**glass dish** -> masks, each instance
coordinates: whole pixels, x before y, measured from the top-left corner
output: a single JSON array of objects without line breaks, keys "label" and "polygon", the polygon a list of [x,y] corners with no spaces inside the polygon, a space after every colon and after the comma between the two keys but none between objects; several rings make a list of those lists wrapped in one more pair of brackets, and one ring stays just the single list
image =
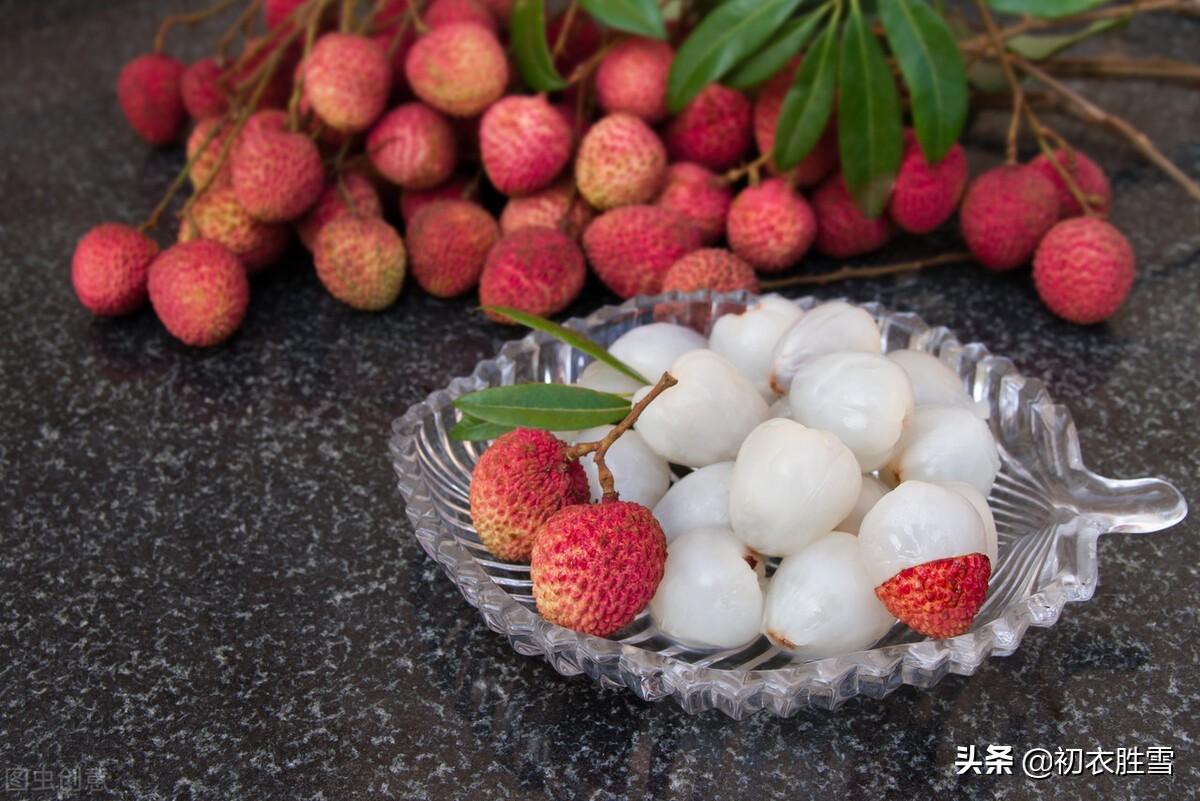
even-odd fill
[{"label": "glass dish", "polygon": [[[877,304],[862,304],[880,323],[884,351],[909,347],[934,353],[960,375],[971,395],[987,404],[1003,465],[990,499],[999,532],[999,555],[985,603],[969,632],[943,641],[926,640],[900,624],[872,649],[814,661],[797,660],[761,638],[748,647],[727,651],[700,651],[679,645],[658,632],[645,612],[611,640],[582,634],[545,622],[533,606],[528,566],[497,561],[481,546],[469,522],[468,489],[472,467],[486,445],[452,441],[448,434],[460,415],[450,404],[457,396],[490,386],[531,381],[571,383],[590,359],[546,335],[534,333],[505,345],[496,358],[482,361],[471,376],[459,378],[414,406],[393,424],[389,450],[415,536],[492,628],[505,635],[520,654],[545,657],[562,675],[586,674],[606,687],[625,687],[649,702],[671,697],[692,714],[715,708],[736,719],[762,709],[784,717],[808,706],[832,708],[861,693],[878,699],[904,683],[929,689],[948,673],[973,674],[987,657],[1014,653],[1029,626],[1048,627],[1056,622],[1066,603],[1089,600],[1097,585],[1097,538],[1108,532],[1152,533],[1182,521],[1187,505],[1176,487],[1159,479],[1112,480],[1086,470],[1070,413],[1052,401],[1041,382],[1023,377],[1008,358],[991,355],[981,343],[960,344],[947,328],[929,326],[914,314],[894,312]],[[720,314],[741,312],[755,297],[745,293],[700,293],[637,298],[566,323],[606,346],[632,327],[655,321],[677,322],[705,333]],[[818,302],[808,296],[795,302],[806,309]]]}]

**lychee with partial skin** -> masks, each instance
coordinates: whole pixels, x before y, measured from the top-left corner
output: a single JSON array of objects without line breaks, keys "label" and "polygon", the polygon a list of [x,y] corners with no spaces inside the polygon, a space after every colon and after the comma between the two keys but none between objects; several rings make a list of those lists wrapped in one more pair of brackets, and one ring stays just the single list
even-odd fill
[{"label": "lychee with partial skin", "polygon": [[569,180],[564,180],[550,187],[525,196],[512,198],[506,203],[499,221],[502,233],[507,234],[525,227],[544,227],[560,229],[573,239],[578,240],[593,217],[593,210],[578,194]]},{"label": "lychee with partial skin", "polygon": [[724,235],[730,206],[733,200],[733,193],[728,184],[717,175],[701,165],[685,162],[669,165],[662,191],[655,202],[659,205],[673,210],[685,216],[696,226],[704,244],[712,244]]},{"label": "lychee with partial skin", "polygon": [[182,134],[187,117],[182,94],[182,79],[186,68],[179,60],[157,53],[151,53],[139,57],[125,64],[118,77],[117,90],[119,104],[129,124],[138,135],[151,145],[164,146],[176,142]]},{"label": "lychee with partial skin", "polygon": [[657,123],[666,118],[668,112],[666,99],[668,78],[675,53],[669,44],[649,38],[632,37],[618,42],[604,57],[596,73],[596,97],[601,107],[608,113],[625,112],[639,117],[649,123]]},{"label": "lychee with partial skin", "polygon": [[[481,304],[485,306],[502,305],[546,317],[559,313],[578,297],[586,277],[586,267],[581,250],[573,239],[555,228],[525,227],[506,235],[498,241],[488,254],[480,280],[479,292]],[[488,315],[500,322],[511,322],[505,317]]]},{"label": "lychee with partial skin", "polygon": [[717,292],[743,291],[758,292],[758,280],[753,268],[745,261],[730,251],[718,248],[707,248],[694,251],[682,257],[665,274],[662,286],[662,292],[676,291],[685,293],[702,290]]},{"label": "lychee with partial skin", "polygon": [[416,213],[426,206],[442,200],[475,200],[478,193],[476,183],[461,175],[455,175],[445,182],[435,187],[423,190],[403,189],[400,194],[399,203],[402,219],[407,227]]},{"label": "lychee with partial skin", "polygon": [[317,238],[313,255],[318,277],[327,290],[337,299],[356,309],[371,311],[381,310],[391,305],[399,295],[405,278],[406,252],[403,241],[393,227],[378,217],[367,217],[344,214],[322,228]]},{"label": "lychee with partial skin", "polygon": [[542,96],[509,96],[493,104],[482,117],[479,133],[482,162],[489,179],[500,192],[510,196],[527,194],[546,187],[554,181],[569,161],[573,147],[572,128]]},{"label": "lychee with partial skin", "polygon": [[911,131],[905,131],[905,150],[888,205],[888,214],[896,225],[909,233],[924,234],[935,230],[951,216],[957,208],[967,180],[967,164],[964,149],[956,142],[939,163],[931,164],[927,161],[915,136]]},{"label": "lychee with partial skin", "polygon": [[320,153],[311,139],[305,135],[283,131],[264,130],[241,136],[232,151],[231,168],[232,183],[239,204],[254,217],[265,222],[286,222],[300,217],[316,202],[324,187],[325,179]]},{"label": "lychee with partial skin", "polygon": [[1043,238],[1034,256],[1033,279],[1039,296],[1051,311],[1066,320],[1085,325],[1101,322],[1115,313],[1129,295],[1136,274],[1135,257],[1128,240],[1108,222],[1094,217],[1076,217],[1058,222]]},{"label": "lychee with partial skin", "polygon": [[479,114],[503,95],[509,79],[508,63],[503,49],[495,35],[480,25],[469,23],[455,23],[436,28],[420,37],[410,50],[406,62],[406,76],[411,87],[417,96],[434,108],[452,116],[471,117]]},{"label": "lychee with partial skin", "polygon": [[150,265],[159,254],[159,247],[152,239],[129,225],[107,223],[93,227],[78,243],[73,254],[71,276],[74,289],[81,303],[93,313],[100,316],[120,316],[135,311],[144,305],[147,297],[147,278]]},{"label": "lychee with partial skin", "polygon": [[314,249],[320,232],[327,224],[345,215],[382,218],[382,208],[378,193],[369,180],[358,173],[348,172],[333,180],[324,190],[316,203],[296,225],[297,232],[304,246],[310,251]]},{"label": "lychee with partial skin", "polygon": [[671,266],[683,256],[700,247],[699,233],[687,220],[675,212],[658,206],[634,205],[611,210],[594,220],[584,232],[583,243],[590,263],[601,280],[616,294],[627,299],[639,294],[652,295],[661,292],[663,279]]},{"label": "lychee with partial skin", "polygon": [[463,200],[436,202],[425,207],[414,215],[407,231],[413,277],[426,292],[440,298],[454,297],[472,289],[478,282],[489,252],[499,238],[499,227],[490,213],[477,203]]},{"label": "lychee with partial skin", "polygon": [[812,208],[816,216],[817,230],[815,245],[818,251],[835,258],[846,258],[862,255],[883,247],[892,238],[893,226],[884,214],[872,220],[863,213],[849,192],[842,175],[838,173],[827,179],[811,196]]},{"label": "lychee with partial skin", "polygon": [[404,188],[417,189],[430,189],[443,183],[452,175],[458,159],[455,133],[447,119],[437,112],[421,103],[406,103],[389,112],[373,127],[366,141],[367,153],[373,165],[384,178]]},{"label": "lychee with partial skin", "polygon": [[732,251],[756,269],[765,272],[777,272],[793,266],[807,253],[817,235],[817,221],[808,203],[781,178],[775,178],[745,189],[735,198],[730,208],[727,221],[727,237]]},{"label": "lychee with partial skin", "polygon": [[232,335],[242,323],[249,300],[249,286],[245,268],[228,249],[207,239],[174,245],[157,257],[150,267],[148,281],[148,294],[156,315],[173,336],[191,346],[206,347],[218,344]]},{"label": "lychee with partial skin", "polygon": [[[1060,149],[1056,151],[1054,158],[1073,179],[1088,201],[1090,211],[1100,216],[1107,216],[1112,201],[1112,189],[1106,174],[1093,160],[1078,150],[1068,151]],[[1050,159],[1044,154],[1040,154],[1028,164],[1040,172],[1054,185],[1059,206],[1059,218],[1063,219],[1083,215],[1083,209]]]},{"label": "lychee with partial skin", "polygon": [[590,204],[600,210],[650,202],[658,195],[666,175],[667,157],[661,139],[639,118],[623,112],[607,116],[592,126],[581,142],[576,159],[575,176],[579,191]]},{"label": "lychee with partial skin", "polygon": [[664,139],[672,161],[695,162],[716,171],[728,170],[738,164],[748,151],[753,140],[752,105],[742,93],[718,84],[711,84],[704,89],[677,115],[667,124]]},{"label": "lychee with partial skin", "polygon": [[967,632],[986,597],[991,568],[988,557],[980,552],[931,561],[907,568],[876,588],[876,595],[892,614],[918,633],[937,639],[950,638]]},{"label": "lychee with partial skin", "polygon": [[222,70],[214,57],[207,57],[192,64],[184,72],[181,79],[181,90],[183,102],[188,114],[196,121],[223,114],[228,109],[228,99],[220,84]]},{"label": "lychee with partial skin", "polygon": [[1028,166],[1002,165],[980,174],[968,186],[960,211],[960,220],[963,236],[972,254],[983,266],[1000,271],[1014,269],[1029,261],[1042,238],[1058,219],[1058,202],[1054,185],[1040,170]]},{"label": "lychee with partial skin", "polygon": [[[760,89],[754,105],[754,134],[758,150],[762,153],[773,153],[779,117],[787,93],[791,87],[798,61],[780,71]],[[796,187],[816,186],[837,167],[839,156],[835,121],[831,119],[821,137],[806,156],[798,165],[783,174]]]},{"label": "lychee with partial skin", "polygon": [[482,26],[497,36],[499,31],[496,19],[488,8],[476,0],[433,0],[421,16],[422,20],[429,28],[436,28],[455,23],[473,23]]},{"label": "lychee with partial skin", "polygon": [[207,191],[195,201],[181,227],[180,241],[185,242],[200,239],[213,241],[228,249],[244,266],[248,274],[255,274],[273,265],[280,259],[290,240],[290,230],[283,224],[261,222],[250,215],[238,202],[233,187],[227,186]]},{"label": "lychee with partial skin", "polygon": [[304,63],[304,93],[316,114],[328,125],[339,132],[350,133],[364,131],[372,125],[383,112],[391,89],[392,68],[385,48],[372,38],[345,33],[327,33],[317,40]]}]

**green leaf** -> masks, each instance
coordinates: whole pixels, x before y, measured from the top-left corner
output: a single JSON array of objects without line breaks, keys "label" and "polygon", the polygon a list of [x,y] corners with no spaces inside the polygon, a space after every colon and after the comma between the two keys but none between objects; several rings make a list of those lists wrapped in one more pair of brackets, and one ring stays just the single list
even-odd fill
[{"label": "green leaf", "polygon": [[989,0],[988,5],[1000,12],[1019,15],[1028,14],[1037,17],[1051,19],[1075,14],[1101,5],[1107,0]]},{"label": "green leaf", "polygon": [[581,0],[580,5],[586,11],[597,21],[617,30],[665,41],[667,35],[662,13],[657,0]]},{"label": "green leaf", "polygon": [[886,205],[902,155],[903,143],[901,110],[898,92],[880,46],[855,2],[843,35],[839,82],[841,89],[838,122],[839,148],[843,176],[859,207],[870,217],[877,217]]},{"label": "green leaf", "polygon": [[484,306],[481,310],[505,317],[529,328],[546,333],[580,351],[608,365],[634,380],[647,385],[653,383],[634,369],[612,355],[602,346],[579,333],[540,316],[504,306]]},{"label": "green leaf", "polygon": [[748,90],[766,82],[782,69],[792,57],[799,53],[812,37],[829,7],[823,7],[801,18],[787,22],[773,42],[759,52],[741,63],[725,81],[728,86],[740,90]]},{"label": "green leaf", "polygon": [[940,161],[959,138],[967,117],[967,83],[965,67],[960,51],[945,21],[921,0],[881,0],[880,15],[889,44],[896,58],[910,94],[912,113],[916,135],[926,159],[933,164]]},{"label": "green leaf", "polygon": [[679,49],[672,65],[668,82],[668,106],[671,113],[678,113],[707,85],[722,78],[739,63],[760,48],[800,4],[803,0],[728,0],[704,18]]},{"label": "green leaf", "polygon": [[470,417],[503,426],[534,428],[548,430],[578,430],[621,421],[631,410],[630,402],[618,396],[575,386],[557,384],[529,383],[490,388],[459,397],[452,404]]},{"label": "green leaf", "polygon": [[824,133],[834,102],[837,67],[836,61],[838,20],[836,16],[810,49],[783,102],[776,128],[775,161],[780,170],[790,169],[802,161]]},{"label": "green leaf", "polygon": [[553,59],[545,34],[545,20],[543,0],[516,0],[511,17],[510,27],[513,56],[523,79],[530,88],[539,92],[560,90],[566,87],[567,83],[554,67]]},{"label": "green leaf", "polygon": [[1028,34],[1010,38],[1006,44],[1008,49],[1032,61],[1041,61],[1095,35],[1128,24],[1128,18],[1114,18],[1106,20],[1098,20],[1081,30],[1064,34],[1044,34],[1040,35]]},{"label": "green leaf", "polygon": [[458,441],[482,441],[493,440],[514,429],[514,427],[497,424],[475,418],[469,415],[464,415],[462,419],[454,426],[450,433],[451,438]]}]

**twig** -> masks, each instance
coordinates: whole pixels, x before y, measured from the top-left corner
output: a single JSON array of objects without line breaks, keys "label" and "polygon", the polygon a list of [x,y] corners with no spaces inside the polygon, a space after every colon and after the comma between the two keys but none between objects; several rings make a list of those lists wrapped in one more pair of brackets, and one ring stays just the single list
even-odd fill
[{"label": "twig", "polygon": [[[733,183],[748,175],[755,177],[759,170],[770,163],[772,154],[769,152],[761,155],[752,161],[739,166],[728,171],[721,176],[721,180],[727,184]],[[753,183],[757,183],[756,179]]]},{"label": "twig", "polygon": [[1003,45],[997,28],[985,0],[974,0],[987,32],[988,37],[997,53],[998,58],[1012,93],[1012,112],[1006,142],[1006,164],[1016,164],[1018,159],[1018,141],[1021,113],[1025,105],[1023,91],[1013,68],[1010,54]]},{"label": "twig", "polygon": [[257,13],[264,0],[252,0],[238,17],[217,40],[216,47],[219,62],[223,63],[226,61],[228,48],[239,32],[244,30]]},{"label": "twig", "polygon": [[570,35],[578,9],[578,0],[571,0],[570,4],[564,13],[563,23],[553,47],[552,55],[555,60],[562,54]]},{"label": "twig", "polygon": [[587,79],[616,43],[610,42],[604,45],[600,48],[585,61],[574,69],[571,74],[567,78],[567,84],[572,85]]},{"label": "twig", "polygon": [[760,283],[761,290],[774,290],[805,285],[823,285],[845,280],[866,279],[917,271],[930,267],[966,262],[974,258],[968,251],[953,251],[933,256],[894,264],[872,267],[863,267],[847,266],[834,271],[813,275],[794,276]]},{"label": "twig", "polygon": [[357,5],[357,0],[342,0],[339,21],[339,31],[342,33],[350,33],[353,27],[354,17]]},{"label": "twig", "polygon": [[[1018,23],[998,31],[999,40],[1004,41],[1027,32],[1049,28],[1068,26],[1086,22],[1125,17],[1131,17],[1137,14],[1164,11],[1178,11],[1186,13],[1200,12],[1200,3],[1196,0],[1143,0],[1122,5],[1109,7],[1056,19],[1046,19],[1031,17],[1025,17]],[[987,33],[960,43],[960,49],[965,51],[989,48],[993,46],[991,38]]]},{"label": "twig", "polygon": [[190,25],[197,24],[222,13],[240,0],[218,0],[213,5],[200,11],[167,16],[162,22],[154,39],[153,49],[155,53],[161,53],[165,48],[165,40],[170,29],[177,25]]},{"label": "twig", "polygon": [[1178,60],[1165,58],[1130,59],[1109,56],[1097,58],[1059,57],[1043,62],[1042,66],[1047,72],[1061,76],[1143,79],[1176,81],[1184,84],[1200,86],[1200,65]]},{"label": "twig", "polygon": [[144,222],[139,225],[138,230],[144,232],[148,231],[157,225],[162,214],[174,196],[189,178],[196,162],[203,156],[207,148],[220,132],[224,125],[219,124],[213,126],[201,140],[198,147],[174,179],[166,192]]},{"label": "twig", "polygon": [[[316,0],[310,10],[310,15],[305,25],[304,45],[301,60],[301,64],[309,58],[316,36],[316,31],[327,4],[331,0]],[[301,69],[295,79],[293,89],[287,105],[287,121],[289,130],[294,131],[299,130],[298,109],[304,92],[305,76],[305,71]]]}]

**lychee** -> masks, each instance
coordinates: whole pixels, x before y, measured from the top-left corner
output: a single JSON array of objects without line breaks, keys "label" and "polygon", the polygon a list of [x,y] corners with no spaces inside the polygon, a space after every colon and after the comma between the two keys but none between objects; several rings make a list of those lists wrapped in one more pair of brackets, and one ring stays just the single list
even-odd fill
[{"label": "lychee", "polygon": [[429,189],[445,182],[452,174],[457,162],[456,140],[453,128],[442,115],[421,103],[414,102],[402,105],[387,113],[372,129],[366,141],[367,153],[372,163],[382,176],[401,187],[415,189]]},{"label": "lychee", "polygon": [[479,114],[502,96],[508,83],[509,69],[504,51],[495,35],[480,25],[469,23],[455,23],[439,27],[420,37],[407,54],[406,75],[415,94],[431,106],[451,116],[470,117]]},{"label": "lychee", "polygon": [[827,301],[804,313],[778,338],[771,359],[771,365],[768,379],[771,387],[778,395],[788,393],[797,370],[807,361],[823,354],[845,351],[881,353],[881,333],[873,317],[865,309],[840,301]]},{"label": "lychee", "polygon": [[[1058,162],[1073,179],[1088,201],[1090,211],[1101,216],[1107,216],[1112,200],[1111,186],[1105,173],[1094,161],[1080,151],[1060,150],[1055,151],[1054,160]],[[1045,154],[1040,154],[1028,164],[1040,172],[1054,185],[1059,206],[1059,219],[1083,215],[1083,210],[1078,201],[1068,188],[1062,177]]]},{"label": "lychee", "polygon": [[433,0],[422,15],[422,20],[430,29],[456,23],[473,23],[482,26],[495,35],[499,33],[496,18],[484,5],[476,0]]},{"label": "lychee", "polygon": [[382,208],[378,193],[368,179],[358,173],[348,172],[337,178],[326,187],[316,203],[296,226],[298,235],[306,248],[311,251],[315,248],[317,238],[322,228],[333,220],[345,215],[382,218]]},{"label": "lychee", "polygon": [[[791,87],[798,62],[783,69],[762,87],[754,104],[754,135],[760,153],[773,153],[779,117],[787,93]],[[837,167],[839,157],[835,122],[831,119],[821,137],[801,162],[795,167],[785,173],[785,177],[795,186],[802,187],[815,186]]]},{"label": "lychee", "polygon": [[[212,117],[200,120],[188,138],[186,146],[187,159],[191,162],[190,179],[194,188],[198,189],[206,183],[216,170],[225,141],[232,132],[232,125],[222,118]],[[225,162],[209,184],[209,188],[218,188],[231,182],[231,174],[228,153]],[[202,146],[204,151],[197,156]]]},{"label": "lychee", "polygon": [[408,53],[417,39],[417,33],[411,25],[405,27],[393,26],[381,29],[371,36],[388,56],[391,69],[391,97],[398,99],[407,98],[410,93],[405,68]]},{"label": "lychee", "polygon": [[653,509],[654,515],[660,522],[669,543],[690,531],[703,528],[717,528],[728,529],[730,525],[729,497],[734,461],[716,463],[692,471],[673,484]]},{"label": "lychee", "polygon": [[[281,109],[286,107],[292,91],[292,78],[300,53],[299,48],[287,44],[285,34],[279,31],[273,31],[264,36],[247,38],[241,54],[235,63],[229,67],[222,80],[235,91],[255,92],[261,74],[260,70],[268,60],[278,55],[279,60],[270,79],[261,94],[257,105],[258,109]],[[280,53],[280,48],[288,48]]]},{"label": "lychee", "polygon": [[318,277],[327,290],[337,299],[356,309],[371,311],[381,310],[391,305],[399,295],[405,277],[406,253],[403,241],[394,228],[380,218],[343,214],[322,228],[317,238],[313,255]]},{"label": "lychee", "polygon": [[682,216],[668,209],[656,206],[634,205],[611,210],[594,220],[584,232],[583,243],[589,260],[598,276],[614,292],[622,298],[629,298],[639,294],[652,295],[661,292],[663,279],[670,267],[684,255],[699,248],[700,242],[696,229]]},{"label": "lychee", "polygon": [[207,57],[192,64],[184,72],[181,79],[181,90],[183,102],[188,114],[196,121],[223,114],[228,109],[228,97],[219,82],[223,71],[214,57]]},{"label": "lychee", "polygon": [[778,272],[794,265],[807,253],[817,235],[817,222],[808,203],[781,178],[775,178],[745,189],[733,200],[727,219],[727,236],[731,249],[754,268],[766,272]]},{"label": "lychee", "polygon": [[1054,184],[1038,170],[1027,166],[1001,165],[980,174],[968,186],[960,211],[962,233],[971,252],[980,263],[993,270],[1010,270],[1028,262],[1038,243],[1058,218],[1058,204]]},{"label": "lychee", "polygon": [[493,217],[479,204],[463,200],[448,200],[430,204],[415,214],[407,230],[413,277],[424,290],[436,297],[445,298],[454,297],[470,290],[477,284],[490,250],[499,238],[499,228]]},{"label": "lychee", "polygon": [[282,255],[290,240],[290,230],[283,224],[261,222],[244,210],[238,202],[233,187],[227,186],[207,191],[194,202],[181,228],[180,241],[185,242],[200,239],[214,241],[229,250],[244,266],[248,274],[255,274],[275,264]]},{"label": "lychee", "polygon": [[255,134],[244,132],[233,149],[231,163],[232,184],[239,203],[254,217],[265,222],[286,222],[300,217],[316,202],[324,187],[324,173],[319,151],[311,139],[305,135],[280,131],[263,130]]},{"label": "lychee", "polygon": [[476,183],[461,175],[455,175],[445,182],[435,187],[423,190],[403,189],[400,194],[399,204],[402,218],[407,227],[416,213],[426,206],[442,200],[475,200],[478,193]]},{"label": "lychee", "polygon": [[296,20],[292,17],[296,10],[305,4],[308,0],[266,0],[263,10],[265,23],[268,29],[278,28],[288,23],[295,24]]},{"label": "lychee", "polygon": [[968,631],[986,596],[991,569],[987,556],[982,553],[973,553],[931,561],[904,569],[875,589],[876,594],[890,612],[916,632],[938,640],[960,635]]},{"label": "lychee", "polygon": [[535,536],[543,524],[564,507],[588,502],[589,496],[588,482],[581,465],[568,456],[565,443],[546,431],[518,428],[499,437],[483,454],[473,469],[469,493],[470,512],[473,525],[482,543],[497,558],[512,561],[527,561],[531,555]]},{"label": "lychee", "polygon": [[669,165],[662,191],[655,202],[659,205],[673,210],[685,216],[696,226],[704,244],[712,244],[724,236],[728,212],[733,199],[733,194],[727,183],[711,171],[701,165],[685,162]]},{"label": "lychee", "polygon": [[717,248],[709,248],[693,251],[675,262],[663,277],[662,292],[691,292],[701,290],[709,290],[713,292],[728,292],[740,290],[758,292],[758,281],[753,268],[742,259],[728,250]]},{"label": "lychee", "polygon": [[[525,227],[503,237],[489,251],[480,280],[480,301],[484,306],[501,305],[544,316],[552,316],[566,308],[581,292],[586,275],[584,257],[574,240],[557,229],[542,227]],[[509,322],[506,318],[492,317],[502,322]]]},{"label": "lychee", "polygon": [[656,134],[640,119],[630,114],[618,113],[607,116],[592,126],[581,142],[576,160],[575,175],[579,191],[590,204],[601,211],[627,205],[651,202],[658,194],[666,176],[667,158],[663,145]]},{"label": "lychee", "polygon": [[839,172],[826,179],[810,198],[817,222],[817,233],[815,243],[817,250],[835,258],[847,258],[864,254],[879,249],[889,241],[893,232],[892,224],[884,214],[872,220],[862,212],[850,194],[842,176]]},{"label": "lychee", "polygon": [[718,84],[711,84],[703,90],[676,116],[668,123],[664,137],[668,153],[673,161],[695,162],[717,171],[727,170],[740,162],[749,149],[753,138],[752,123],[752,104],[742,93]]},{"label": "lychee", "polygon": [[635,37],[619,41],[604,57],[596,73],[596,96],[601,107],[608,113],[625,112],[639,117],[649,123],[656,123],[665,119],[668,113],[666,99],[668,77],[674,57],[674,51],[668,43],[646,38]]},{"label": "lychee", "polygon": [[71,278],[76,294],[82,304],[94,314],[102,316],[118,316],[135,311],[145,304],[147,293],[147,276],[150,265],[158,255],[159,247],[153,240],[130,226],[114,223],[106,223],[94,227],[77,243],[72,260]]},{"label": "lychee", "polygon": [[552,186],[529,195],[510,199],[505,206],[499,220],[501,232],[507,234],[525,227],[541,227],[558,228],[577,241],[593,217],[593,211],[577,193],[569,180],[564,180]]},{"label": "lychee", "polygon": [[176,142],[182,134],[187,119],[182,94],[182,79],[186,68],[179,60],[157,53],[151,53],[139,57],[126,64],[120,72],[117,85],[118,101],[127,120],[136,133],[152,146],[164,146]]},{"label": "lychee", "polygon": [[383,112],[390,92],[392,71],[385,48],[372,38],[344,33],[327,33],[319,38],[304,62],[304,92],[316,114],[328,125],[338,131],[350,133],[367,130]]},{"label": "lychee", "polygon": [[888,214],[896,225],[907,232],[917,234],[929,233],[943,224],[956,210],[967,180],[967,165],[964,149],[956,142],[939,163],[931,164],[927,161],[915,136],[911,131],[905,131],[905,150],[888,205]]},{"label": "lychee", "polygon": [[1039,296],[1051,311],[1069,321],[1085,325],[1101,322],[1114,314],[1130,293],[1136,271],[1134,254],[1128,241],[1115,227],[1103,220],[1091,217],[1076,217],[1057,223],[1043,238],[1034,256],[1033,279]]},{"label": "lychee", "polygon": [[630,623],[648,604],[662,579],[667,549],[661,528],[649,509],[639,504],[620,501],[605,501],[600,503],[567,506],[548,519],[539,529],[534,542],[531,563],[533,594],[539,613],[548,621],[584,633],[604,637],[612,635]]},{"label": "lychee", "polygon": [[498,190],[507,195],[523,195],[543,188],[552,183],[569,161],[573,146],[572,129],[557,111],[541,96],[509,96],[493,104],[482,117],[479,134],[482,162],[489,179]]},{"label": "lychee", "polygon": [[235,256],[219,244],[206,240],[175,244],[157,257],[150,267],[148,281],[149,298],[157,316],[172,335],[186,344],[205,348],[220,343],[233,334],[242,322],[249,301],[249,287],[245,269]]}]

